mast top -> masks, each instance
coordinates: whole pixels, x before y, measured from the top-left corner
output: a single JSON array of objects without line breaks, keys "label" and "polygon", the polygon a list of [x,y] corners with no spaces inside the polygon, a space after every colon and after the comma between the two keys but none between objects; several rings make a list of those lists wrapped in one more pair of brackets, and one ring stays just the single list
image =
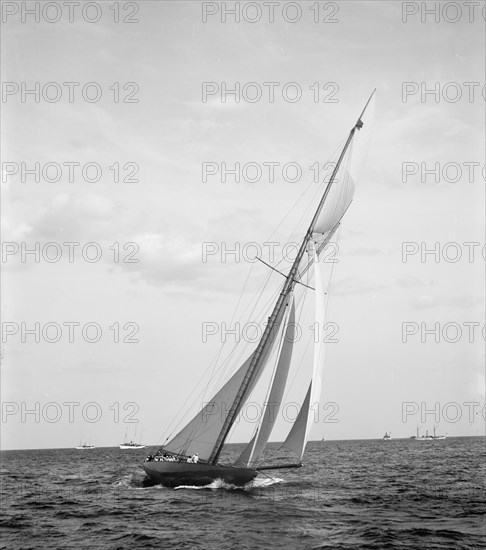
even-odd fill
[{"label": "mast top", "polygon": [[355,125],[355,128],[359,130],[364,126],[363,121],[361,120],[368,106],[376,91],[376,88],[374,88],[359,117]]}]

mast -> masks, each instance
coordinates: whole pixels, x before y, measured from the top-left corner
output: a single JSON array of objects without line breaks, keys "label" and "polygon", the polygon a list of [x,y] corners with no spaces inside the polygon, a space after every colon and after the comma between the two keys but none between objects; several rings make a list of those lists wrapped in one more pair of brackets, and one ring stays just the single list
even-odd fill
[{"label": "mast", "polygon": [[246,374],[229,411],[208,461],[211,465],[217,463],[223,447],[242,404],[245,399],[254,374],[261,365],[263,356],[275,327],[282,319],[287,302],[287,298],[294,288],[299,265],[312,237],[313,231],[336,176],[345,155],[356,131],[363,127],[362,118],[376,90],[374,89],[356,123],[351,130],[314,215],[297,254],[290,271],[286,279],[260,341],[254,353]]}]

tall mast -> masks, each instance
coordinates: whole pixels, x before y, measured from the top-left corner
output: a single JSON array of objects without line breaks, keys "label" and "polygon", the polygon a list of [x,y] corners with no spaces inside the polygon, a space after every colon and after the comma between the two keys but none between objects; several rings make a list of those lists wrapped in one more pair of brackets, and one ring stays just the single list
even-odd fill
[{"label": "tall mast", "polygon": [[288,275],[286,279],[260,341],[253,355],[248,369],[226,418],[214,447],[207,462],[214,464],[218,461],[220,454],[241,406],[245,398],[254,375],[258,370],[264,357],[264,353],[275,328],[282,320],[288,296],[293,290],[296,283],[296,277],[299,265],[310,241],[316,224],[341,164],[356,131],[363,127],[362,117],[376,90],[374,89],[356,123],[351,130],[314,215]]}]

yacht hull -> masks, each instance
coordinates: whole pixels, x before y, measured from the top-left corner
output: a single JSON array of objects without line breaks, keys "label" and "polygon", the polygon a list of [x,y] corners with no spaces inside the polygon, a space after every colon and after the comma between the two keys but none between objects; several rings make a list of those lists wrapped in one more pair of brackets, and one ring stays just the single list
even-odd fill
[{"label": "yacht hull", "polygon": [[175,487],[183,485],[194,486],[203,486],[208,485],[218,479],[222,479],[226,483],[238,486],[242,486],[251,481],[259,474],[256,470],[249,468],[242,468],[212,464],[179,462],[161,461],[149,461],[143,463],[143,467],[146,473],[151,480],[167,487]]}]

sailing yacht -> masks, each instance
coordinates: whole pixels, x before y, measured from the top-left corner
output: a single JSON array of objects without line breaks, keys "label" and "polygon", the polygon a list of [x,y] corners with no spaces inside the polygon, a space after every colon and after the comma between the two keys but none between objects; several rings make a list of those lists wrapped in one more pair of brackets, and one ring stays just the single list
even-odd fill
[{"label": "sailing yacht", "polygon": [[82,444],[80,443],[78,446],[74,447],[78,450],[87,450],[96,448],[94,446],[90,444],[86,444],[86,442]]},{"label": "sailing yacht", "polygon": [[433,430],[433,436],[432,436],[434,440],[444,440],[446,439],[446,435],[437,435],[436,432],[437,425],[434,425]]},{"label": "sailing yacht", "polygon": [[417,441],[428,441],[443,440],[447,439],[445,435],[438,435],[436,434],[436,430],[437,426],[434,425],[433,430],[433,435],[429,435],[428,429],[427,431],[426,429],[426,434],[420,436],[419,433],[419,429],[417,426],[417,433],[415,437],[411,437]]},{"label": "sailing yacht", "polygon": [[[119,445],[119,448],[123,450],[132,449],[141,449],[146,447],[147,446],[140,444],[142,443],[137,443],[131,439],[128,443],[127,432],[128,431],[126,428],[125,434],[125,438],[124,440],[125,442]],[[136,429],[135,431],[135,439],[136,437]]]},{"label": "sailing yacht", "polygon": [[390,435],[387,431],[383,437],[383,440],[391,440],[391,433],[390,431]]},{"label": "sailing yacht", "polygon": [[131,442],[126,442],[119,445],[119,448],[122,449],[126,450],[127,449],[138,449],[145,448],[146,446],[139,443],[137,443],[132,440],[129,441]]},{"label": "sailing yacht", "polygon": [[[315,320],[321,327],[325,325],[327,300],[322,254],[339,227],[343,216],[352,202],[355,187],[351,171],[351,153],[363,136],[362,126],[367,126],[374,90],[349,133],[320,200],[315,202],[314,213],[303,238],[300,239],[298,252],[287,274],[280,272],[284,280],[256,348],[212,398],[177,434],[169,438],[155,455],[148,456],[142,465],[149,478],[155,482],[170,487],[185,485],[205,486],[218,479],[240,487],[254,480],[261,471],[300,467],[314,418],[312,406],[319,403],[324,350],[324,338],[317,338],[314,345],[310,380],[302,392],[300,409],[282,446],[296,458],[292,461],[266,464],[260,461],[275,424],[284,397],[295,339],[296,311],[294,296],[297,287],[313,291]],[[219,461],[237,418],[255,388],[259,387],[264,378],[266,395],[262,403],[261,414],[252,435],[238,458],[230,465]],[[309,272],[315,286],[308,285],[309,278],[302,279]]]}]

